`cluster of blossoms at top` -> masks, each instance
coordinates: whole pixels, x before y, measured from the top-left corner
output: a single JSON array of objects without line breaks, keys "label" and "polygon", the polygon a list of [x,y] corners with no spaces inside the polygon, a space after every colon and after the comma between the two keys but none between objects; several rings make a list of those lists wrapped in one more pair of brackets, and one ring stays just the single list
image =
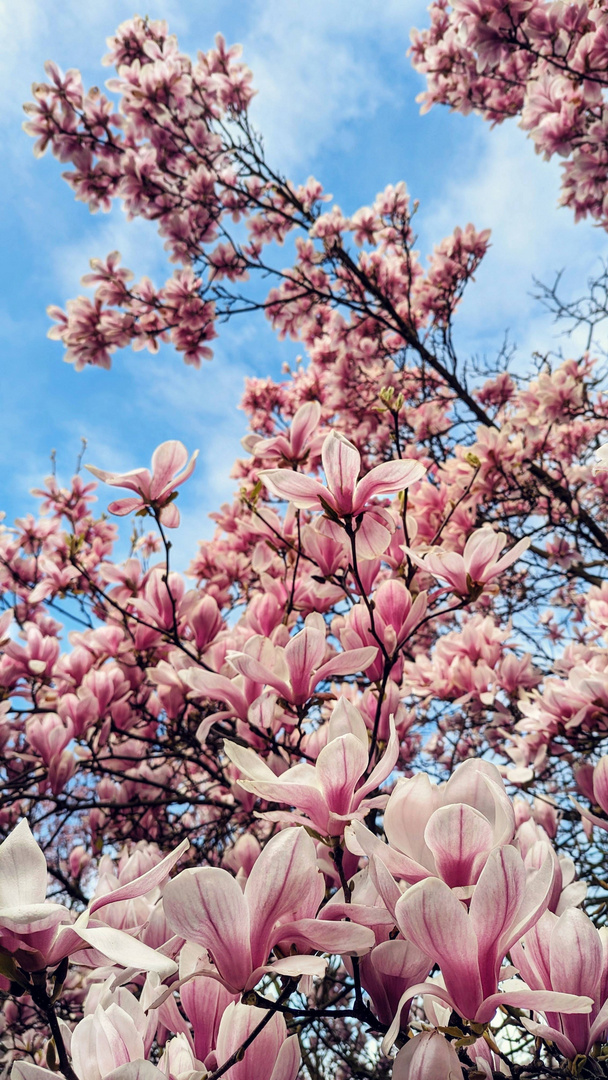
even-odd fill
[{"label": "cluster of blossoms at top", "polygon": [[561,203],[572,208],[577,220],[589,214],[606,227],[608,216],[607,186],[608,152],[608,14],[602,1],[564,3],[544,0],[435,0],[430,6],[430,28],[413,32],[411,53],[415,67],[426,75],[428,88],[419,96],[425,110],[436,104],[445,104],[466,114],[475,109],[494,124],[519,115],[521,127],[530,134],[537,151],[547,159],[557,155],[564,159]]},{"label": "cluster of blossoms at top", "polygon": [[[425,270],[413,250],[410,200],[403,183],[387,187],[372,205],[346,217],[337,206],[325,211],[328,196],[314,178],[299,186],[280,182],[261,157],[250,130],[246,111],[252,95],[250,72],[238,61],[239,48],[227,48],[220,35],[214,48],[194,61],[181,52],[165,23],[136,18],[120,26],[104,61],[118,71],[107,87],[121,97],[117,107],[96,87],[87,92],[76,70],[61,73],[55,64],[47,64],[48,82],[34,85],[35,101],[27,105],[26,131],[35,138],[38,155],[50,147],[59,160],[73,166],[63,175],[90,210],[107,209],[119,198],[129,217],[139,216],[156,221],[172,260],[183,264],[160,289],[146,278],[135,284],[132,272],[121,266],[118,252],[94,260],[82,283],[95,288],[92,300],[83,295],[68,303],[65,311],[55,307],[48,310],[56,322],[49,335],[64,342],[67,359],[79,370],[88,364],[110,367],[112,352],[127,345],[156,352],[161,341],[170,341],[191,365],[211,356],[216,320],[243,307],[238,295],[228,291],[259,271],[276,279],[264,305],[272,324],[282,334],[306,337],[306,325],[319,325],[318,301],[322,295],[329,310],[345,300],[356,305],[360,292],[360,271],[376,276],[393,303],[397,319],[419,327],[432,324],[445,326],[467,282],[487,249],[489,233],[468,226],[437,246]],[[272,270],[265,257],[265,248],[280,241],[296,229],[296,265],[284,270]],[[246,243],[230,235],[231,223],[243,219],[248,227]],[[354,263],[343,258],[343,244],[352,238]],[[399,324],[385,334],[394,349]]]}]

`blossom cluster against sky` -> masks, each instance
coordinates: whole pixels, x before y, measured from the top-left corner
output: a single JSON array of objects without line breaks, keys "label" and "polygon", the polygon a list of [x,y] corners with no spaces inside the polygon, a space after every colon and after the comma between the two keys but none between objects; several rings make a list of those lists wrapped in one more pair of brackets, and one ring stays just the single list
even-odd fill
[{"label": "blossom cluster against sky", "polygon": [[[204,0],[153,0],[144,11],[152,18],[165,18],[186,52],[210,48],[217,30],[231,43],[241,42],[258,91],[252,116],[264,139],[269,159],[298,183],[315,174],[347,214],[370,202],[385,185],[403,179],[421,204],[417,219],[420,251],[427,252],[459,223],[492,228],[492,248],[460,310],[458,339],[464,353],[479,356],[497,351],[507,330],[523,356],[560,345],[551,322],[531,296],[533,276],[549,282],[558,268],[569,267],[567,283],[576,292],[606,249],[605,233],[585,223],[574,226],[570,212],[557,209],[559,165],[540,161],[522,132],[513,123],[493,130],[476,117],[463,118],[439,109],[421,117],[415,99],[423,84],[406,59],[410,26],[426,24],[425,5],[417,0],[388,0],[371,6],[367,0]],[[82,70],[86,85],[102,84],[112,73],[101,65],[107,35],[136,12],[135,0],[52,0],[0,0],[0,85],[3,92],[2,256],[0,395],[3,401],[0,463],[4,480],[1,503],[9,521],[35,505],[28,491],[48,474],[50,450],[56,449],[58,477],[70,477],[84,436],[88,442],[85,461],[120,471],[147,463],[156,444],[175,437],[201,452],[196,473],[179,497],[183,524],[176,542],[177,564],[185,568],[198,540],[213,530],[207,514],[230,497],[235,485],[228,475],[246,425],[237,405],[245,375],[279,375],[283,361],[294,362],[298,344],[277,342],[260,314],[223,328],[214,359],[199,371],[189,368],[167,346],[156,356],[126,351],[116,356],[112,373],[93,368],[78,374],[62,361],[62,346],[48,340],[46,306],[77,295],[90,258],[119,249],[127,266],[159,283],[171,272],[152,222],[127,222],[118,205],[110,215],[94,215],[75,201],[53,157],[34,160],[31,140],[21,131],[21,104],[31,97],[31,82],[43,80],[45,59]]]}]

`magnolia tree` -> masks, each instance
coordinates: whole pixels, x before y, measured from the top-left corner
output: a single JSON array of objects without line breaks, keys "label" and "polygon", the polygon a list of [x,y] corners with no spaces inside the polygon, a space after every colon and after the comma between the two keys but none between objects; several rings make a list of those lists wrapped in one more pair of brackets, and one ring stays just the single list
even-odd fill
[{"label": "magnolia tree", "polygon": [[[78,474],[66,489],[51,476],[40,491],[40,517],[26,516],[0,534],[1,600],[0,988],[3,996],[2,1069],[13,1080],[220,1080],[281,1080],[395,1076],[396,1080],[594,1077],[608,1070],[608,954],[604,927],[608,817],[608,450],[600,449],[608,434],[608,406],[595,353],[534,362],[527,379],[509,371],[509,355],[470,375],[452,340],[456,308],[488,246],[489,232],[459,227],[422,263],[415,249],[410,198],[402,182],[350,216],[328,204],[320,182],[293,183],[275,171],[248,119],[252,76],[223,41],[191,61],[164,24],[134,17],[110,39],[111,99],[51,64],[28,109],[27,131],[68,166],[65,178],[92,211],[121,201],[128,215],[155,220],[176,268],[163,286],[135,279],[113,252],[83,279],[95,292],[52,311],[54,330],[76,368],[110,365],[115,350],[172,344],[190,365],[209,358],[219,322],[261,308],[278,334],[297,340],[307,359],[281,381],[248,379],[243,402],[250,428],[234,470],[239,493],[215,514],[215,538],[200,544],[185,577],[171,566],[171,531],[179,527],[179,490],[197,464],[180,441],[161,443],[148,467],[117,475],[88,465],[99,486]],[[413,61],[429,75],[425,102],[479,110],[493,121],[519,114],[542,151],[566,155],[564,202],[604,223],[608,160],[605,95],[608,22],[602,7],[529,0],[433,3],[431,29],[414,36]],[[113,561],[118,517],[143,518],[126,563]],[[594,325],[603,313],[597,305],[563,312]]]}]

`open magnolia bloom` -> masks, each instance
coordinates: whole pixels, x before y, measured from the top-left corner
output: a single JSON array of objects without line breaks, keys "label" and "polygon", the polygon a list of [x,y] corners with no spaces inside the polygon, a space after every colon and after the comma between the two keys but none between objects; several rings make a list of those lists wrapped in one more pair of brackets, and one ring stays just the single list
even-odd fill
[{"label": "open magnolia bloom", "polygon": [[608,1025],[608,935],[605,927],[598,931],[587,914],[575,908],[569,908],[559,917],[547,911],[512,949],[512,957],[529,986],[539,990],[561,991],[566,990],[588,996],[592,1001],[591,1011],[584,1015],[579,1015],[566,1008],[544,1008],[547,1023],[525,1020],[525,1026],[534,1034],[555,1044],[566,1058],[572,1061],[579,1055],[589,1055],[596,1042],[603,1042]]},{"label": "open magnolia bloom", "polygon": [[323,442],[322,461],[327,483],[327,487],[314,479],[286,469],[268,470],[260,474],[266,487],[279,498],[288,500],[301,509],[324,509],[328,507],[340,518],[347,516],[354,517],[363,512],[372,498],[383,495],[395,494],[405,489],[424,475],[426,468],[421,462],[410,460],[395,460],[384,462],[376,466],[360,480],[361,457],[356,447],[340,433],[332,431]]},{"label": "open magnolia bloom", "polygon": [[510,843],[515,833],[514,811],[498,769],[490,763],[479,759],[469,759],[460,765],[445,784],[434,785],[424,773],[398,781],[389,798],[384,815],[384,830],[389,844],[384,843],[360,822],[354,821],[345,834],[347,846],[356,854],[364,854],[382,862],[395,877],[414,883],[430,877],[441,877],[449,887],[470,893],[492,851],[499,846]]},{"label": "open magnolia bloom", "polygon": [[309,401],[300,406],[296,412],[287,431],[270,438],[260,438],[253,433],[242,439],[242,444],[254,457],[282,461],[297,465],[306,459],[311,452],[316,452],[320,449],[325,437],[318,429],[321,418],[321,407],[318,401]]},{"label": "open magnolia bloom", "polygon": [[518,541],[512,548],[499,558],[500,553],[507,543],[506,533],[495,532],[490,526],[485,526],[471,533],[466,543],[462,555],[439,547],[432,548],[421,557],[420,553],[404,546],[405,553],[416,565],[447,584],[459,596],[466,597],[472,594],[478,595],[506,569],[516,561],[530,545],[530,539],[526,537]]},{"label": "open magnolia bloom", "polygon": [[399,1029],[401,1009],[406,1000],[417,994],[428,994],[449,1005],[464,1021],[484,1025],[490,1022],[501,1004],[539,1011],[561,1011],[577,1015],[589,1013],[593,1004],[592,998],[584,994],[531,989],[518,980],[512,980],[500,990],[502,964],[511,948],[534,926],[547,909],[553,885],[553,863],[548,857],[539,870],[527,874],[521,855],[512,846],[504,846],[490,855],[474,889],[468,909],[447,884],[438,878],[428,878],[412,886],[394,903],[395,918],[402,935],[421,949],[439,965],[446,989],[431,982],[411,986],[404,992],[396,1017],[383,1042],[384,1051],[389,1049]]},{"label": "open magnolia bloom", "polygon": [[360,819],[373,807],[384,807],[387,797],[367,798],[391,773],[398,759],[399,743],[392,719],[389,745],[367,780],[357,788],[368,766],[369,739],[366,725],[358,710],[342,696],[334,708],[329,723],[328,742],[319,753],[315,764],[303,763],[294,766],[277,776],[253,750],[225,740],[224,745],[227,755],[240,771],[239,785],[268,802],[277,802],[293,806],[297,812],[279,811],[268,812],[263,816],[269,820],[310,825],[322,836],[341,836],[346,825],[356,817]]},{"label": "open magnolia bloom", "polygon": [[[256,659],[248,652],[231,651],[226,656],[239,674],[258,683],[272,687],[287,702],[293,705],[303,704],[309,700],[318,684],[325,680],[366,670],[377,656],[378,648],[374,646],[345,650],[325,661],[327,649],[326,627],[322,618],[317,612],[307,616],[305,627],[289,639],[285,647],[275,646],[272,656],[266,663]],[[204,674],[202,679],[193,678],[190,670],[185,674],[193,687],[209,685]]]},{"label": "open magnolia bloom", "polygon": [[[188,941],[203,946],[209,953],[217,973],[227,989],[234,993],[253,988],[265,972],[286,975],[323,975],[327,963],[321,958],[307,954],[313,950],[336,954],[360,955],[369,951],[375,943],[374,932],[365,926],[316,915],[325,893],[324,877],[317,867],[315,845],[302,827],[296,827],[279,833],[270,840],[253,866],[244,888],[225,870],[213,867],[184,870],[165,886],[163,900],[167,921],[173,930]],[[273,950],[277,957],[268,962]]]},{"label": "open magnolia bloom", "polygon": [[154,972],[163,977],[175,972],[178,966],[169,956],[151,948],[128,933],[95,919],[95,914],[108,905],[125,902],[144,895],[164,883],[173,867],[190,844],[185,840],[170,854],[145,873],[114,890],[93,900],[74,922],[72,913],[62,905],[46,901],[47,881],[46,859],[24,818],[0,846],[0,946],[5,956],[0,961],[2,972],[12,978],[18,976],[17,967],[26,973],[54,967],[71,954],[90,947],[120,966]]},{"label": "open magnolia bloom", "polygon": [[132,512],[144,510],[148,507],[159,511],[160,520],[165,527],[176,528],[180,521],[179,512],[173,501],[174,494],[179,486],[193,474],[198,450],[193,453],[189,462],[187,450],[180,441],[170,440],[157,447],[152,456],[152,472],[146,468],[135,469],[122,474],[109,472],[90,465],[85,466],[94,476],[111,486],[126,488],[136,493],[135,497],[128,497],[110,503],[108,509],[113,514],[123,516]]},{"label": "open magnolia bloom", "polygon": [[327,486],[313,478],[289,469],[277,469],[262,471],[259,476],[271,494],[290,502],[299,509],[316,509],[326,513],[335,520],[353,520],[363,515],[357,526],[357,551],[360,558],[372,558],[386,550],[396,525],[390,514],[381,507],[375,507],[372,501],[375,497],[398,494],[423,477],[427,468],[419,461],[402,459],[383,462],[373,468],[360,480],[361,458],[359,451],[345,436],[333,430],[325,439],[322,449],[322,460]]}]

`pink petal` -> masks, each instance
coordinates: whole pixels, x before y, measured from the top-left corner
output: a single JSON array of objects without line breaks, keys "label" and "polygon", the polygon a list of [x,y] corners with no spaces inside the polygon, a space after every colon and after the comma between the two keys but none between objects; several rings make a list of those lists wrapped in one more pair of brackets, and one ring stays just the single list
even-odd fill
[{"label": "pink petal", "polygon": [[450,994],[437,983],[431,982],[421,982],[407,988],[400,998],[395,1017],[382,1041],[381,1047],[383,1054],[388,1055],[391,1048],[400,1029],[401,1013],[406,1003],[414,997],[420,995],[431,996],[454,1008],[453,1002]]},{"label": "pink petal", "polygon": [[576,1049],[568,1038],[560,1031],[548,1025],[536,1022],[522,1016],[521,1021],[527,1030],[531,1032],[534,1036],[549,1042],[554,1042],[563,1055],[569,1060],[573,1061],[577,1054]]},{"label": "pink petal", "polygon": [[551,986],[553,990],[594,997],[599,996],[600,980],[602,975],[603,957],[602,943],[598,931],[588,917],[580,910],[572,908],[565,911],[555,925],[551,936],[550,963]]},{"label": "pink petal", "polygon": [[326,643],[325,632],[311,626],[307,626],[289,640],[285,648],[285,660],[288,667],[293,694],[291,700],[297,704],[304,703],[310,695],[310,686],[312,674],[322,663],[326,652]]},{"label": "pink petal", "polygon": [[391,714],[389,721],[390,737],[384,753],[372,771],[367,781],[357,790],[355,798],[355,805],[358,806],[364,797],[373,791],[386,780],[393,770],[398,760],[400,749],[400,741],[395,728],[394,718]]},{"label": "pink petal", "polygon": [[420,462],[409,460],[395,460],[376,465],[357,485],[353,512],[357,513],[361,511],[369,500],[374,496],[392,494],[403,491],[413,483],[421,479],[427,468]]},{"label": "pink petal", "polygon": [[593,789],[594,799],[599,805],[605,813],[608,813],[608,756],[604,755],[598,762],[593,771]]},{"label": "pink petal", "polygon": [[500,947],[504,954],[508,953],[512,945],[523,937],[534,924],[538,922],[540,915],[547,910],[553,889],[555,869],[555,861],[550,849],[540,868],[531,873],[528,871],[524,897],[518,910],[515,924],[511,925],[501,941]]},{"label": "pink petal", "polygon": [[163,904],[168,923],[175,932],[207,949],[227,987],[235,992],[243,989],[252,970],[250,943],[250,928],[249,909],[238,882],[226,871],[220,868],[204,867],[196,870],[190,869],[181,872],[164,887]]},{"label": "pink petal", "polygon": [[[150,1061],[138,1060],[123,1065],[106,1076],[103,1080],[166,1080],[166,1075],[157,1068]],[[55,1080],[57,1080],[57,1076],[55,1073]],[[29,1078],[24,1078],[24,1080],[29,1080]]]},{"label": "pink petal", "polygon": [[375,659],[379,649],[375,645],[362,648],[347,650],[334,657],[316,671],[315,685],[331,677],[357,673],[366,670]]},{"label": "pink petal", "polygon": [[353,498],[361,464],[361,459],[357,448],[342,435],[334,430],[328,435],[323,444],[322,451],[322,461],[328,487],[334,497],[336,506],[339,512],[349,514],[353,508]]},{"label": "pink petal", "polygon": [[355,820],[345,832],[346,847],[355,854],[359,854],[359,846],[365,855],[379,859],[395,877],[402,878],[410,882],[416,882],[426,879],[432,872],[422,865],[384,842],[369,830],[362,823]]},{"label": "pink petal", "polygon": [[44,904],[47,890],[47,866],[44,854],[32,835],[28,822],[24,817],[0,845],[0,907],[7,908]]},{"label": "pink petal", "polygon": [[391,794],[384,816],[384,831],[391,847],[403,853],[416,862],[434,873],[435,867],[433,857],[424,840],[424,832],[429,819],[439,804],[440,796],[437,787],[431,783],[427,775],[420,773],[410,779],[400,780]]},{"label": "pink petal", "polygon": [[247,720],[248,705],[243,693],[233,681],[224,676],[196,668],[183,669],[180,674],[183,680],[200,696],[204,696],[214,700],[224,701],[231,706],[237,716],[243,720]]},{"label": "pink petal", "polygon": [[322,792],[330,811],[336,814],[348,814],[351,808],[355,786],[365,771],[368,761],[368,750],[354,734],[346,734],[331,741],[320,751],[316,763],[316,771],[318,775]]},{"label": "pink petal", "polygon": [[145,895],[153,889],[161,886],[167,879],[173,867],[190,846],[188,840],[183,840],[175,850],[144,874],[123,886],[92,901],[88,909],[90,915],[110,904],[128,900]]},{"label": "pink petal", "polygon": [[300,913],[307,915],[318,908],[324,893],[323,878],[316,866],[316,853],[313,841],[302,827],[287,829],[272,838],[256,861],[248,878],[244,895],[249,907],[252,930],[252,944],[253,966],[265,963],[270,952],[273,927],[281,920],[297,918]]},{"label": "pink petal", "polygon": [[113,514],[119,516],[124,516],[139,509],[143,508],[145,504],[141,498],[129,497],[111,502],[108,506],[108,511]]},{"label": "pink petal", "polygon": [[403,935],[440,965],[446,986],[454,1002],[455,1007],[463,1018],[470,1019],[474,1017],[483,997],[477,957],[478,953],[477,939],[470,919],[463,905],[445,883],[437,878],[429,878],[412,886],[399,900],[394,911],[397,923]]},{"label": "pink petal", "polygon": [[239,674],[241,674],[257,683],[272,686],[284,697],[289,701],[291,697],[291,687],[286,682],[279,678],[268,668],[253,657],[245,653],[229,653],[230,662]]},{"label": "pink petal", "polygon": [[502,778],[497,768],[489,762],[478,759],[469,759],[460,765],[447,782],[444,792],[444,803],[453,803],[464,802],[480,811],[492,824],[494,837],[493,846],[500,846],[510,843],[515,833],[515,821],[512,803],[505,790]]},{"label": "pink petal", "polygon": [[[236,1002],[229,1004],[220,1022],[216,1051],[217,1062],[220,1067],[238,1049],[267,1014],[266,1010]],[[269,1063],[275,1061],[286,1035],[286,1024],[281,1014],[275,1013],[245,1053],[243,1066],[229,1071],[244,1080],[249,1077],[268,1075],[270,1071]]]},{"label": "pink petal", "polygon": [[483,580],[488,581],[499,575],[504,570],[518,560],[523,553],[527,550],[530,545],[530,538],[527,537],[521,540],[500,559],[490,570]]},{"label": "pink petal", "polygon": [[270,493],[283,500],[291,502],[299,509],[322,509],[322,499],[333,509],[337,509],[334,499],[328,489],[314,479],[288,469],[273,469],[259,472],[259,477]]},{"label": "pink petal", "polygon": [[485,1000],[473,1018],[475,1022],[484,1023],[491,1021],[497,1009],[502,1004],[508,1004],[517,1008],[530,1009],[540,1012],[563,1012],[571,1014],[588,1014],[592,1008],[593,1000],[587,997],[579,997],[572,994],[523,988],[519,990],[510,990],[493,995]]},{"label": "pink petal", "polygon": [[461,803],[442,807],[435,811],[428,822],[424,835],[425,842],[433,854],[438,874],[452,888],[476,883],[480,858],[485,860],[488,852],[492,848],[493,832],[490,822],[476,809]]},{"label": "pink petal", "polygon": [[479,963],[483,985],[486,992],[493,993],[496,989],[500,965],[507,950],[503,950],[502,942],[505,935],[509,935],[523,900],[526,886],[526,872],[522,858],[515,848],[508,846],[491,853],[475,887],[470,906],[470,917],[479,945]]},{"label": "pink petal", "polygon": [[140,971],[156,972],[163,979],[175,973],[178,965],[171,959],[121,930],[108,926],[89,927],[76,924],[74,928],[82,940],[118,965]]},{"label": "pink petal", "polygon": [[463,1080],[464,1074],[454,1046],[438,1031],[425,1032],[410,1039],[399,1051],[395,1059],[392,1072],[392,1080],[440,1080]]},{"label": "pink petal", "polygon": [[161,524],[167,528],[177,528],[180,523],[180,513],[174,501],[162,507],[159,515]]},{"label": "pink petal", "polygon": [[608,1026],[608,999],[602,1006],[593,1022],[590,1030],[588,1042],[589,1046],[592,1046],[594,1042],[598,1041],[603,1032]]},{"label": "pink petal", "polygon": [[296,1080],[301,1061],[301,1055],[299,1041],[297,1035],[292,1035],[287,1038],[280,1048],[270,1080]]},{"label": "pink petal", "polygon": [[156,500],[172,482],[174,477],[185,465],[188,459],[188,454],[186,448],[180,441],[171,440],[163,443],[156,448],[152,457],[152,476],[150,490],[150,496],[152,500]]},{"label": "pink petal", "polygon": [[389,546],[393,532],[384,521],[378,519],[377,512],[368,512],[364,514],[363,519],[356,533],[356,551],[358,560],[372,559],[378,557],[384,553]]},{"label": "pink petal", "polygon": [[149,470],[145,468],[134,469],[122,474],[107,472],[88,465],[87,464],[86,469],[99,479],[111,486],[122,487],[140,493],[146,497],[149,496],[151,477]]},{"label": "pink petal", "polygon": [[278,927],[273,932],[273,943],[285,943],[305,949],[314,949],[331,954],[352,955],[360,956],[368,953],[375,944],[375,934],[371,928],[352,922],[337,922],[321,919],[302,919],[292,923]]},{"label": "pink petal", "polygon": [[300,406],[293,418],[290,431],[290,439],[292,452],[295,458],[300,457],[310,438],[315,432],[319,424],[321,416],[321,407],[319,401],[311,401]]},{"label": "pink petal", "polygon": [[23,1060],[14,1061],[10,1075],[12,1080],[57,1080],[57,1073],[48,1070]]},{"label": "pink petal", "polygon": [[492,528],[486,527],[477,530],[468,538],[463,553],[463,557],[466,568],[473,581],[481,582],[485,580],[484,573],[490,564],[494,563],[506,542],[506,534],[495,532]]}]

